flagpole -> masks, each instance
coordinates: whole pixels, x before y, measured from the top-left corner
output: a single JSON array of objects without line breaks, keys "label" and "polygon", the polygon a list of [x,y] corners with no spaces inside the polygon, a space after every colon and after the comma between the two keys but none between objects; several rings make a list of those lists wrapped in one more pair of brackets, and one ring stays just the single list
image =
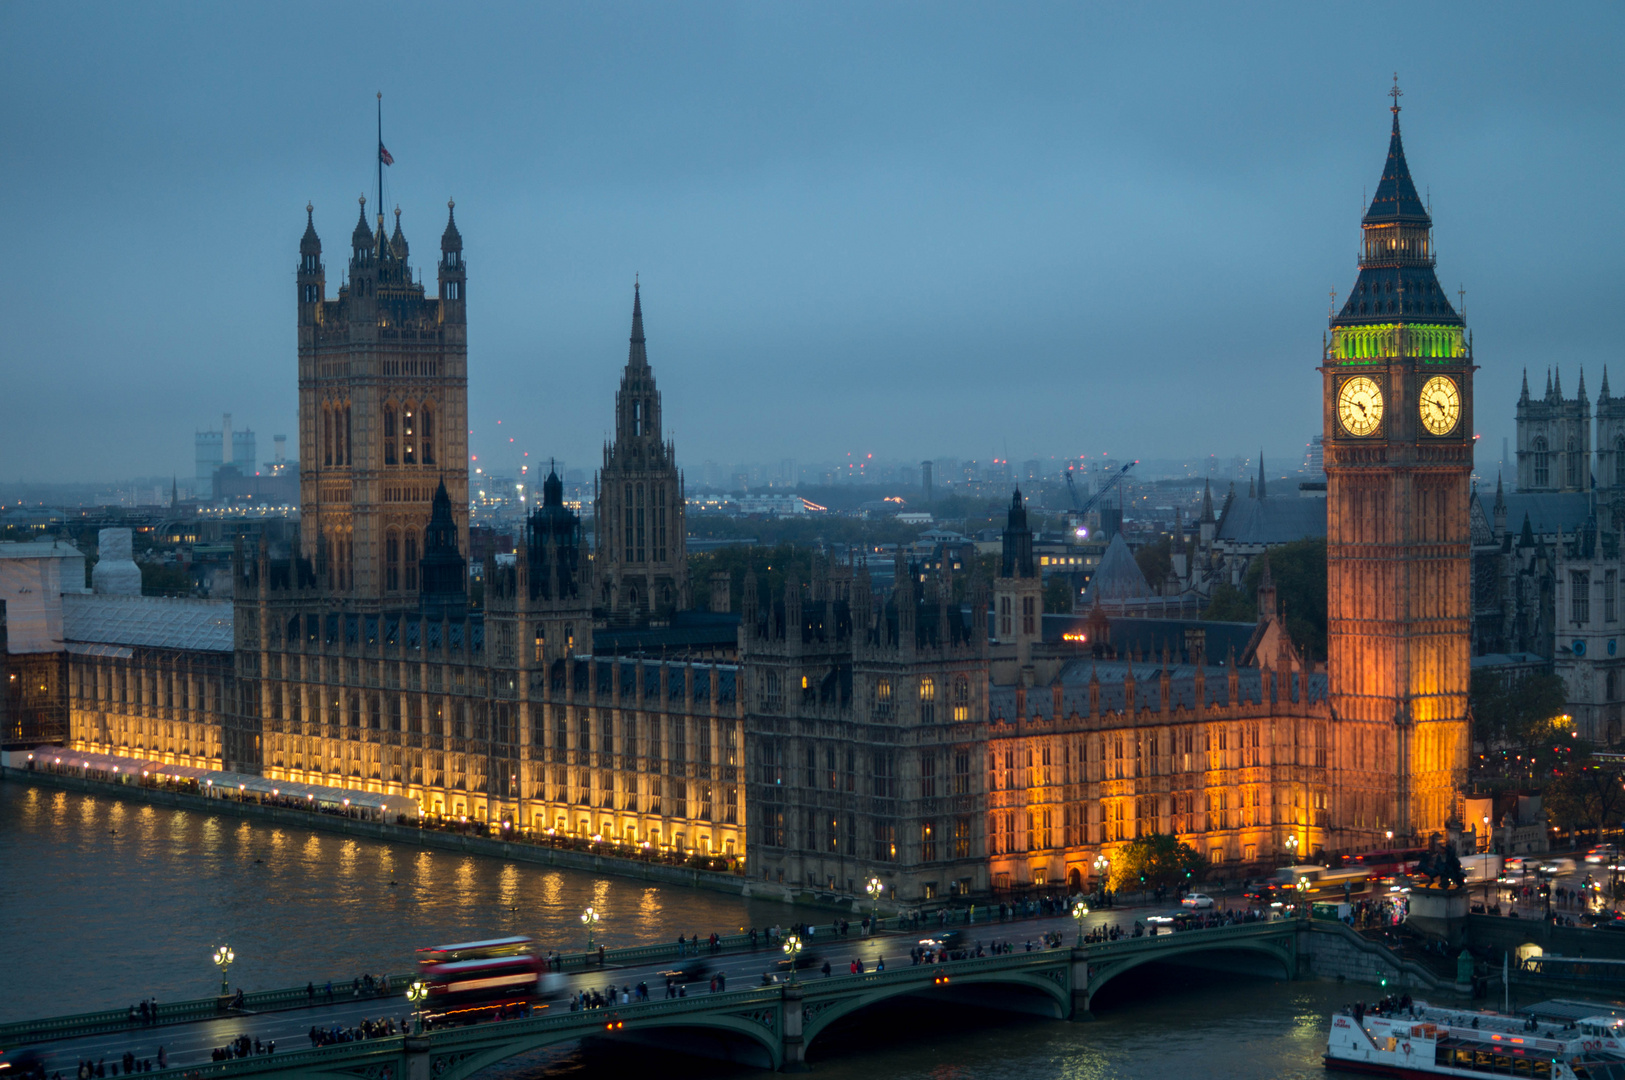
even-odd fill
[{"label": "flagpole", "polygon": [[381,230],[384,217],[382,197],[382,170],[383,166],[382,155],[381,126],[381,90],[377,94],[377,121],[378,133],[376,157],[378,201],[377,210]]}]

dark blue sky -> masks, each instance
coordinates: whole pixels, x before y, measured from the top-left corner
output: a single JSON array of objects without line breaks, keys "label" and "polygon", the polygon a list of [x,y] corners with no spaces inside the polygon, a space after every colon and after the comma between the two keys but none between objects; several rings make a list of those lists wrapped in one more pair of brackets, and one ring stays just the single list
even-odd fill
[{"label": "dark blue sky", "polygon": [[1329,291],[1353,283],[1362,191],[1377,184],[1386,150],[1390,73],[1400,72],[1408,159],[1419,186],[1431,189],[1442,285],[1463,286],[1477,345],[1480,466],[1493,473],[1523,367],[1562,365],[1567,390],[1584,364],[1592,397],[1610,359],[1623,392],[1620,239],[1625,110],[1619,6],[1236,5],[787,5],[91,5],[0,5],[5,259],[0,259],[0,477],[92,479],[191,471],[192,432],[227,411],[269,440],[296,427],[293,273],[306,200],[314,201],[334,292],[359,193],[373,187],[374,91],[384,91],[387,191],[427,278],[452,195],[470,266],[470,393],[475,452],[500,467],[497,420],[516,446],[590,467],[599,452],[625,352],[633,273],[642,273],[650,351],[681,460],[833,459],[848,450],[901,458],[1099,453],[1144,457],[1265,452],[1286,463],[1320,427],[1318,357]]}]

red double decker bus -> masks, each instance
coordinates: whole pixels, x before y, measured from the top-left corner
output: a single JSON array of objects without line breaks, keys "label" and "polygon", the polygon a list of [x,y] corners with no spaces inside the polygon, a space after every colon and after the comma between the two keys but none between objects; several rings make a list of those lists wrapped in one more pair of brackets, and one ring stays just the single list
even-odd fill
[{"label": "red double decker bus", "polygon": [[478,1014],[509,1006],[531,1004],[552,996],[544,985],[543,964],[530,937],[512,937],[435,946],[418,950],[419,963],[429,995],[424,1009],[434,1018],[464,1015],[471,1019]]}]

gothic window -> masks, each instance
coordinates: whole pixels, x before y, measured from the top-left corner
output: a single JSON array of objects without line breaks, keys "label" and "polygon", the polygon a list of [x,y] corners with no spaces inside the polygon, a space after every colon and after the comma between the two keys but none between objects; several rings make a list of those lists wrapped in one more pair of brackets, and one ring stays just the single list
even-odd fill
[{"label": "gothic window", "polygon": [[1625,487],[1625,435],[1617,435],[1613,443],[1614,457],[1614,465],[1613,484],[1617,487]]},{"label": "gothic window", "polygon": [[783,705],[783,700],[781,680],[779,673],[772,671],[765,673],[764,704],[765,711],[776,713],[782,711]]},{"label": "gothic window", "polygon": [[654,557],[655,562],[662,562],[666,560],[666,516],[665,493],[664,485],[660,485],[654,488],[654,502],[653,511],[655,516]]},{"label": "gothic window", "polygon": [[1579,488],[1581,483],[1580,477],[1581,461],[1576,439],[1571,436],[1567,441],[1567,486],[1571,488]]},{"label": "gothic window", "polygon": [[1538,435],[1531,443],[1531,451],[1534,459],[1533,470],[1533,483],[1536,488],[1543,488],[1549,486],[1550,478],[1548,447],[1547,439]]},{"label": "gothic window", "polygon": [[1617,622],[1617,596],[1618,573],[1615,569],[1605,571],[1603,586],[1603,617],[1605,622]]},{"label": "gothic window", "polygon": [[934,754],[928,752],[921,754],[920,763],[920,773],[921,777],[920,794],[921,798],[934,798],[937,794],[936,780],[937,768],[937,759]]},{"label": "gothic window", "polygon": [[383,415],[384,453],[384,465],[393,465],[397,463],[396,440],[396,413],[394,405],[386,405]]},{"label": "gothic window", "polygon": [[404,532],[403,540],[404,586],[408,591],[414,591],[418,589],[419,553],[419,541],[415,530],[409,529]]},{"label": "gothic window", "polygon": [[933,678],[929,676],[924,676],[920,678],[919,689],[919,706],[920,712],[919,719],[921,723],[934,723],[935,684]]},{"label": "gothic window", "polygon": [[324,406],[322,413],[322,459],[324,466],[331,466],[333,462],[333,418],[331,410]]},{"label": "gothic window", "polygon": [[433,412],[426,406],[422,409],[420,429],[421,459],[424,465],[435,465]]},{"label": "gothic window", "polygon": [[400,585],[400,539],[399,534],[396,530],[392,529],[387,532],[385,542],[385,588],[389,591],[399,590]]},{"label": "gothic window", "polygon": [[632,404],[632,435],[641,437],[643,424],[643,402],[640,400],[634,400]]},{"label": "gothic window", "polygon": [[401,422],[402,434],[402,464],[411,465],[416,463],[417,459],[415,451],[415,421],[413,408],[409,405],[403,409]]},{"label": "gothic window", "polygon": [[1571,622],[1577,626],[1585,626],[1589,621],[1589,571],[1570,571],[1571,607]]},{"label": "gothic window", "polygon": [[999,635],[1001,639],[1008,639],[1012,634],[1012,605],[1010,596],[1001,596],[999,603]]},{"label": "gothic window", "polygon": [[970,692],[969,681],[964,675],[956,677],[954,684],[954,695],[952,715],[954,722],[964,722],[970,719]]},{"label": "gothic window", "polygon": [[344,457],[343,462],[345,466],[351,466],[353,458],[352,427],[352,412],[350,404],[346,404],[343,408]]},{"label": "gothic window", "polygon": [[936,826],[934,821],[926,821],[921,824],[921,857],[923,862],[933,862],[937,860]]},{"label": "gothic window", "polygon": [[1023,635],[1034,635],[1036,631],[1036,598],[1028,596],[1022,598],[1022,611]]},{"label": "gothic window", "polygon": [[874,713],[877,719],[890,719],[892,712],[892,687],[891,680],[885,676],[876,679]]},{"label": "gothic window", "polygon": [[646,561],[645,509],[644,501],[645,489],[643,483],[635,484],[636,503],[635,510],[635,545],[636,561],[640,563]]},{"label": "gothic window", "polygon": [[624,487],[624,496],[622,510],[624,533],[624,561],[633,562],[634,544],[633,489],[632,484],[628,483]]}]

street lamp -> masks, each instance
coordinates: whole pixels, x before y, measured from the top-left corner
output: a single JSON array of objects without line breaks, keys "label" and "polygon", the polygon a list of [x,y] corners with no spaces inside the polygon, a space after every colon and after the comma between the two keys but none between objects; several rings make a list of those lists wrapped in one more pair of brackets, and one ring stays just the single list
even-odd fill
[{"label": "street lamp", "polygon": [[1299,845],[1299,841],[1296,835],[1292,834],[1287,837],[1285,841],[1285,847],[1288,855],[1289,865],[1296,865]]},{"label": "street lamp", "polygon": [[876,929],[878,917],[878,901],[884,889],[883,883],[876,877],[871,877],[866,885],[866,890],[871,899],[872,904],[871,933]]},{"label": "street lamp", "polygon": [[407,989],[406,994],[407,998],[413,1003],[415,1011],[414,1020],[414,1034],[422,1034],[422,1004],[428,993],[428,986],[422,980],[414,980]]},{"label": "street lamp", "polygon": [[1103,900],[1105,895],[1110,861],[1103,853],[1097,856],[1092,865],[1099,884],[1099,891]]},{"label": "street lamp", "polygon": [[796,981],[796,966],[797,956],[803,947],[799,936],[791,933],[784,942],[782,948],[789,958],[791,983]]},{"label": "street lamp", "polygon": [[580,919],[587,928],[587,950],[591,952],[593,945],[593,932],[600,920],[600,916],[594,907],[589,906],[583,912]]},{"label": "street lamp", "polygon": [[1296,884],[1299,899],[1297,904],[1298,908],[1298,914],[1300,918],[1308,918],[1308,909],[1305,903],[1309,886],[1309,882],[1308,878],[1300,878]]},{"label": "street lamp", "polygon": [[235,957],[233,950],[227,945],[221,945],[213,955],[213,961],[220,969],[222,976],[222,985],[221,996],[229,995],[229,985],[227,979],[230,964],[234,961]]},{"label": "street lamp", "polygon": [[1073,907],[1072,914],[1077,923],[1078,931],[1078,947],[1084,947],[1084,921],[1089,913],[1089,908],[1086,902],[1080,899]]}]

